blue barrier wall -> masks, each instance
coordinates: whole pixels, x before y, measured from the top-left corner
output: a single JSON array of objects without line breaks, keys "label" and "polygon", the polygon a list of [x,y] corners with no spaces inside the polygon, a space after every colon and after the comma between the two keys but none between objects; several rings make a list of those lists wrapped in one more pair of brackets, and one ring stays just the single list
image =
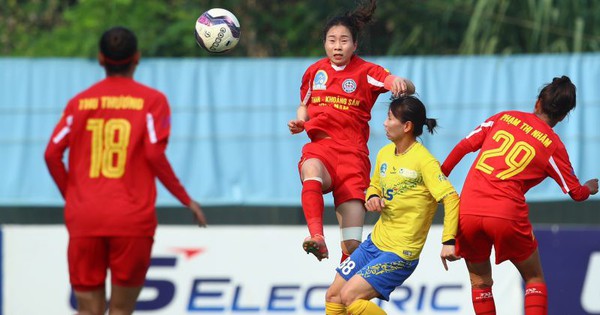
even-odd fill
[{"label": "blue barrier wall", "polygon": [[[193,197],[206,205],[300,205],[300,189],[297,168],[301,147],[307,140],[305,134],[290,136],[286,126],[287,121],[294,117],[299,100],[300,79],[306,67],[316,60],[303,58],[283,59],[215,58],[196,59],[143,59],[138,69],[135,79],[164,91],[171,103],[173,115],[172,135],[167,153],[178,175]],[[600,166],[594,161],[600,150],[600,129],[597,124],[600,117],[600,54],[546,55],[455,57],[365,57],[389,69],[392,73],[410,78],[414,81],[419,96],[428,108],[428,117],[437,118],[440,128],[434,136],[424,135],[421,140],[442,161],[455,144],[486,118],[496,112],[508,109],[531,111],[541,86],[556,76],[569,75],[578,88],[577,109],[555,129],[567,146],[576,172],[582,181],[600,175]],[[43,152],[52,130],[69,98],[103,77],[103,71],[95,60],[75,59],[40,59],[0,58],[0,206],[7,205],[62,205],[62,201],[44,165]],[[387,112],[389,93],[381,96],[373,111],[370,147],[373,159],[379,148],[387,143],[382,124]],[[528,199],[534,201],[565,199],[557,185],[547,180],[528,194]],[[450,178],[458,190],[475,155],[470,155],[457,168]],[[177,205],[177,201],[160,186],[158,204],[164,206]]]},{"label": "blue barrier wall", "polygon": [[600,314],[600,302],[598,298],[600,293],[600,241],[600,229],[585,227],[581,228],[552,226],[551,228],[545,227],[537,227],[534,232],[539,243],[539,249],[548,290],[548,315],[579,314],[585,315]]}]

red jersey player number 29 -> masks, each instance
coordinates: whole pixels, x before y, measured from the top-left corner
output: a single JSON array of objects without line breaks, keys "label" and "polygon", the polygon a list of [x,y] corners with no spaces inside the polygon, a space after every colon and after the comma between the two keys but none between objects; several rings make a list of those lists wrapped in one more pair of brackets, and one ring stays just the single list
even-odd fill
[{"label": "red jersey player number 29", "polygon": [[520,173],[526,168],[536,155],[536,149],[525,141],[518,141],[515,143],[515,137],[510,133],[505,130],[499,130],[492,137],[496,142],[500,143],[500,146],[496,148],[487,150],[482,152],[477,162],[475,167],[479,170],[487,174],[491,174],[495,168],[485,163],[485,160],[494,157],[506,156],[504,160],[509,169],[499,172],[496,177],[502,180],[507,179]]}]

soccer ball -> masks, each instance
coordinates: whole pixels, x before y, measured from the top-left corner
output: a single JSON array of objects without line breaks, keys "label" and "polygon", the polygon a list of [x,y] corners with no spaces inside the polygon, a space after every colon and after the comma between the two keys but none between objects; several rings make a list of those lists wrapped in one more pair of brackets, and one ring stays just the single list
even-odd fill
[{"label": "soccer ball", "polygon": [[212,53],[222,53],[230,50],[236,46],[240,37],[240,25],[238,20],[234,14],[227,10],[220,8],[212,8],[202,14],[197,20],[195,26],[195,37],[199,46]]}]

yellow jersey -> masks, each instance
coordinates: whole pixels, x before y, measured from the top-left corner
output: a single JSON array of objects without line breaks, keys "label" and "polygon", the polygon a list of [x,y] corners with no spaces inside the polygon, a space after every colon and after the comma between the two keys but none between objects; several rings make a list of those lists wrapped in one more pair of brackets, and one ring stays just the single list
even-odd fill
[{"label": "yellow jersey", "polygon": [[[415,142],[407,152],[397,155],[395,143],[391,143],[383,147],[378,153],[376,163],[366,195],[367,200],[370,196],[377,195],[384,200],[385,206],[371,234],[372,241],[380,250],[393,252],[407,260],[413,260],[418,259],[426,240],[438,204],[444,197],[457,192],[440,169],[440,164],[427,149],[420,142]],[[455,238],[458,221],[458,207],[451,207],[451,209],[444,209],[445,215],[442,242]]]}]

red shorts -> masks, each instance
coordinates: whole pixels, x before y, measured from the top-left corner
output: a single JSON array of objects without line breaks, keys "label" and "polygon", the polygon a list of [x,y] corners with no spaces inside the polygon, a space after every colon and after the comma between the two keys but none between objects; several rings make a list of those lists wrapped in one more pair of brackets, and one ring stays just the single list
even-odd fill
[{"label": "red shorts", "polygon": [[325,166],[332,180],[331,188],[324,193],[333,192],[335,207],[349,200],[357,199],[364,201],[366,189],[368,188],[370,180],[370,161],[368,155],[361,152],[354,147],[350,147],[346,145],[341,145],[330,139],[326,138],[313,141],[305,145],[302,150],[302,156],[298,166],[300,174],[302,165],[307,159],[316,158],[320,160]]},{"label": "red shorts", "polygon": [[480,263],[488,260],[491,254],[492,244],[495,251],[495,263],[499,264],[505,260],[509,260],[513,262],[520,262],[528,258],[536,249],[538,245],[533,233],[531,223],[527,220],[517,221],[500,218],[474,215],[460,215],[456,241],[457,253],[468,261],[474,263]]},{"label": "red shorts", "polygon": [[78,237],[69,239],[68,252],[68,257],[70,281],[75,291],[89,291],[104,287],[108,268],[111,272],[111,283],[126,287],[138,287],[143,285],[150,262],[153,237]]}]

